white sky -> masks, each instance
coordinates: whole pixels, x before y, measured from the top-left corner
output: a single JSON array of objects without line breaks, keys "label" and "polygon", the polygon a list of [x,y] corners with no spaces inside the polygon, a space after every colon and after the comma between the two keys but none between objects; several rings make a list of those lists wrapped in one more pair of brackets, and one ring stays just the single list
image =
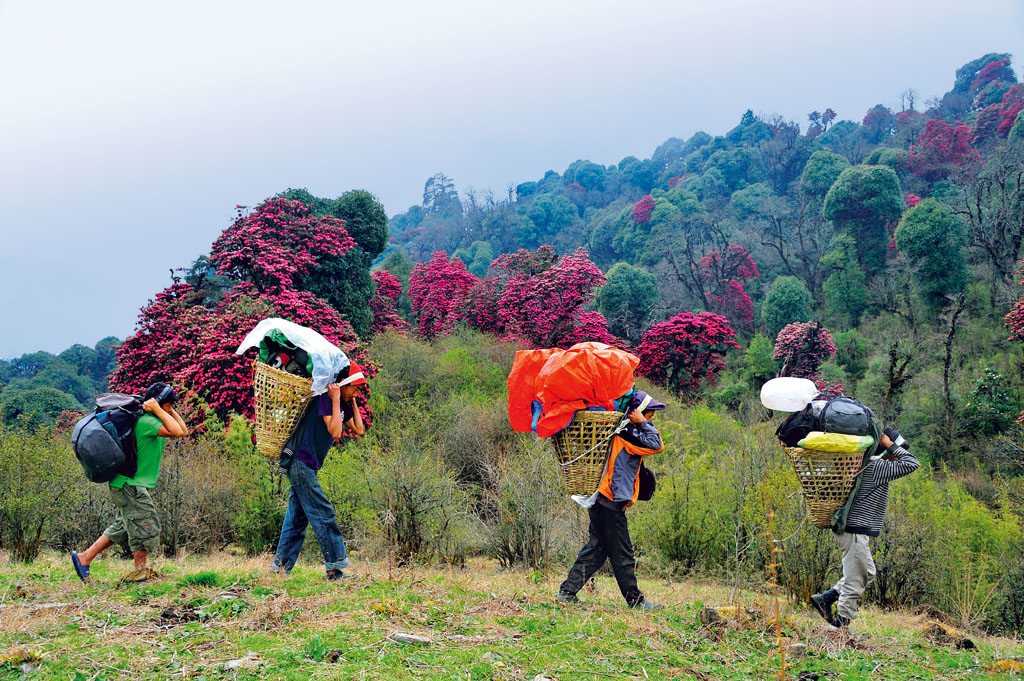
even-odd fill
[{"label": "white sky", "polygon": [[894,106],[904,88],[914,87],[922,100],[949,90],[956,67],[986,52],[1018,52],[1024,38],[1024,3],[1014,1],[866,0],[841,5],[815,0],[538,1],[330,2],[143,2],[0,0],[0,311],[0,358],[40,349],[52,351],[131,332],[139,307],[169,282],[168,269],[189,264],[230,223],[235,203],[250,205],[289,186],[330,197],[356,187],[376,192],[392,215],[419,201],[425,178],[441,169],[461,188],[503,190],[584,157],[608,165],[628,155],[646,157],[669,136],[687,137],[700,129],[719,135],[736,124],[745,109],[780,114],[804,124],[807,111],[829,107],[856,121],[876,102]]}]

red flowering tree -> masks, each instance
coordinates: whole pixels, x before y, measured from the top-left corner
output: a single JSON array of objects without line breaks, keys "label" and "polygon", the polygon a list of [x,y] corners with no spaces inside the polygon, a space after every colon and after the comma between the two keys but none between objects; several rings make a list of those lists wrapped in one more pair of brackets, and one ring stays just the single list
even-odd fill
[{"label": "red flowering tree", "polygon": [[413,311],[418,320],[418,327],[420,334],[427,338],[450,333],[463,318],[462,312],[468,293],[478,281],[477,277],[470,273],[461,259],[451,258],[443,251],[436,251],[429,262],[417,264],[413,269],[410,278],[409,296]]},{"label": "red flowering tree", "polygon": [[[596,290],[604,283],[605,277],[583,249],[579,249],[573,254],[562,257],[556,264],[532,274],[525,268],[514,271],[504,284],[498,303],[497,313],[499,328],[506,337],[520,340],[534,347],[548,347],[561,344],[565,338],[570,338],[579,323],[583,308],[594,300]],[[548,250],[533,256],[520,252],[514,262],[531,264],[547,259]],[[507,261],[502,267],[509,267]]]},{"label": "red flowering tree", "polygon": [[972,164],[980,160],[980,155],[971,145],[972,133],[969,127],[961,122],[950,124],[937,119],[931,119],[926,122],[924,129],[919,136],[917,143],[911,147],[908,163],[913,173],[928,181],[934,181],[945,178],[952,171]]},{"label": "red flowering tree", "polygon": [[817,322],[797,322],[786,325],[778,334],[775,342],[773,354],[774,359],[784,361],[779,375],[813,379],[817,379],[820,366],[826,361],[835,357],[837,349],[829,331]]},{"label": "red flowering tree", "polygon": [[[252,361],[255,349],[243,358],[233,353],[246,334],[261,320],[274,315],[317,330],[373,374],[374,368],[367,362],[350,324],[341,318],[336,310],[315,295],[292,288],[298,278],[315,272],[320,256],[343,254],[355,245],[338,218],[314,216],[302,202],[279,198],[266,200],[249,215],[240,217],[215,241],[209,260],[229,283],[221,295],[211,296],[201,286],[176,281],[141,309],[135,333],[117,350],[118,364],[109,381],[114,390],[139,393],[154,381],[170,381],[184,392],[191,422],[201,422],[210,411],[222,419],[233,413],[252,415]],[[366,419],[373,417],[364,407]]]},{"label": "red flowering tree", "polygon": [[402,292],[402,286],[399,279],[386,270],[379,270],[372,273],[371,277],[375,285],[374,294],[369,303],[373,318],[371,333],[375,335],[389,329],[393,329],[399,333],[403,334],[407,333],[410,327],[409,323],[398,314],[397,304]]},{"label": "red flowering tree", "polygon": [[[252,363],[255,349],[243,357],[233,354],[245,334],[265,317],[281,317],[316,330],[344,350],[349,357],[373,370],[359,346],[355,333],[333,308],[309,293],[283,290],[268,294],[261,293],[248,281],[236,286],[212,309],[196,303],[197,293],[189,284],[176,284],[162,292],[141,311],[136,333],[127,339],[118,351],[118,365],[109,380],[115,390],[137,393],[155,381],[168,381],[188,390],[192,402],[200,402],[222,419],[232,412],[252,416]],[[202,414],[193,409],[192,420],[201,420]]]},{"label": "red flowering tree", "polygon": [[921,202],[923,200],[920,196],[910,193],[904,197],[905,203],[908,208],[912,208]]},{"label": "red flowering tree", "polygon": [[695,269],[705,288],[705,297],[708,304],[713,310],[726,316],[733,324],[746,329],[751,328],[754,316],[754,304],[745,289],[744,282],[761,277],[758,268],[751,256],[740,245],[730,244],[724,249],[712,250],[696,261]]},{"label": "red flowering tree", "polygon": [[637,224],[645,225],[649,222],[655,206],[655,202],[649,193],[633,204],[632,212],[632,218]]},{"label": "red flowering tree", "polygon": [[587,311],[579,314],[575,326],[565,335],[560,338],[556,344],[560,347],[567,348],[580,342],[594,341],[621,348],[628,348],[628,343],[624,340],[613,335],[608,329],[608,322],[604,315],[596,311]]},{"label": "red flowering tree", "polygon": [[251,282],[260,292],[294,287],[298,278],[312,271],[322,256],[340,256],[355,247],[356,243],[345,230],[344,221],[332,216],[314,216],[309,206],[301,202],[283,198],[272,198],[263,203],[248,215],[239,217],[233,225],[224,231],[212,246],[210,260],[220,274],[235,280]]},{"label": "red flowering tree", "polygon": [[498,305],[501,293],[499,280],[493,276],[478,281],[467,291],[461,313],[463,318],[468,326],[487,333],[498,334],[500,330],[498,315]]},{"label": "red flowering tree", "polygon": [[735,340],[735,333],[724,316],[709,312],[685,312],[676,315],[666,321],[655,324],[645,333],[636,351],[640,359],[639,372],[652,380],[669,387],[684,399],[689,400],[695,399],[703,386],[715,384],[718,375],[724,367],[724,355],[729,349],[739,347]]}]

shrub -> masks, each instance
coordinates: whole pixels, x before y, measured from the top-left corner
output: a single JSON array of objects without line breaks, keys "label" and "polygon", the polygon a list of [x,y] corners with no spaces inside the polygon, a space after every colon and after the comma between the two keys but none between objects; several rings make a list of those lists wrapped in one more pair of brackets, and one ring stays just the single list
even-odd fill
[{"label": "shrub", "polygon": [[535,439],[517,436],[520,452],[502,458],[488,469],[488,500],[493,510],[494,518],[488,529],[488,550],[503,567],[523,566],[540,569],[550,564],[564,543],[564,530],[570,525],[569,518],[573,511],[572,505],[566,503],[566,497],[558,469],[548,446]]},{"label": "shrub", "polygon": [[243,478],[240,474],[237,461],[225,456],[224,435],[218,431],[185,439],[168,441],[162,461],[159,482],[153,495],[159,511],[161,530],[161,541],[165,555],[174,556],[183,550],[200,553],[223,548],[232,540],[232,525],[237,513]]},{"label": "shrub", "polygon": [[0,538],[9,551],[13,561],[31,562],[38,555],[47,532],[83,488],[79,484],[83,474],[77,463],[69,440],[41,427],[34,431],[16,430],[0,426],[0,500]]},{"label": "shrub", "polygon": [[252,428],[244,418],[233,414],[224,438],[224,446],[227,456],[234,464],[239,475],[238,492],[238,503],[232,523],[233,540],[250,555],[257,555],[274,549],[282,526],[286,507],[286,487],[283,476],[276,474],[273,464],[255,450]]}]

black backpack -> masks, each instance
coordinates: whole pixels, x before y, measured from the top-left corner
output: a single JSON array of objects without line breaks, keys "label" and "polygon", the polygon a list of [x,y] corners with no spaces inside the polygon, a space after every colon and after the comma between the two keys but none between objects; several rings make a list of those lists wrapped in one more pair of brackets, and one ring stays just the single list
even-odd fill
[{"label": "black backpack", "polygon": [[134,432],[135,425],[144,412],[141,396],[112,393],[104,393],[96,397],[96,408],[77,422],[72,433],[72,444],[77,458],[89,480],[98,483],[108,482],[119,474],[132,478],[137,470],[137,453]]},{"label": "black backpack", "polygon": [[641,459],[638,473],[639,477],[639,483],[638,500],[643,501],[647,501],[651,500],[656,490],[656,476],[650,469],[645,466]]},{"label": "black backpack", "polygon": [[818,415],[814,413],[813,405],[809,404],[802,410],[793,413],[780,424],[776,431],[776,436],[786,447],[794,447],[812,431],[818,430]]},{"label": "black backpack", "polygon": [[859,436],[870,435],[876,435],[874,427],[874,415],[871,409],[853,398],[845,397],[837,397],[830,400],[824,405],[819,418],[821,431]]}]

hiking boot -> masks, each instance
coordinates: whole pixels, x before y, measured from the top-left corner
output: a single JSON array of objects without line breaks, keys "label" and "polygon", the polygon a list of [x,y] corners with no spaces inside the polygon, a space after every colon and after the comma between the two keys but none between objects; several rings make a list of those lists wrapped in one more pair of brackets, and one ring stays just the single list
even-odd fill
[{"label": "hiking boot", "polygon": [[336,570],[331,570],[326,573],[325,578],[330,581],[350,580],[355,578],[354,575],[344,573],[342,570],[338,570],[334,569]]},{"label": "hiking boot", "polygon": [[820,594],[815,594],[811,596],[810,603],[826,622],[831,622],[832,618],[832,606],[838,601],[839,595],[834,589],[829,589]]},{"label": "hiking boot", "polygon": [[849,618],[837,614],[834,618],[829,621],[830,625],[836,628],[845,628],[849,626],[851,622]]},{"label": "hiking boot", "polygon": [[555,597],[555,600],[562,603],[567,603],[576,604],[581,603],[576,594],[571,593],[562,591],[559,591]]},{"label": "hiking boot", "polygon": [[634,608],[633,609],[645,612],[652,612],[657,611],[663,609],[664,606],[648,601],[646,599],[630,607]]},{"label": "hiking boot", "polygon": [[124,575],[119,581],[122,583],[140,583],[155,579],[159,579],[161,575],[153,569],[146,567],[142,567],[134,570]]}]

